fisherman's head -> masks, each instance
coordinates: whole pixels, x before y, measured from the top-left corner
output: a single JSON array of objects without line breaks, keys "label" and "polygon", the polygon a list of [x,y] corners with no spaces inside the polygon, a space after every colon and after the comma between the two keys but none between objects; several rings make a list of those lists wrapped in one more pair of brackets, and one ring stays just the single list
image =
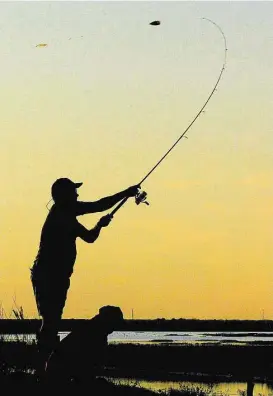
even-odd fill
[{"label": "fisherman's head", "polygon": [[55,203],[60,204],[64,204],[69,203],[76,202],[78,197],[77,188],[78,188],[83,184],[81,183],[75,183],[70,180],[71,179],[65,178],[58,178],[53,184],[51,188],[52,199],[53,199]]}]

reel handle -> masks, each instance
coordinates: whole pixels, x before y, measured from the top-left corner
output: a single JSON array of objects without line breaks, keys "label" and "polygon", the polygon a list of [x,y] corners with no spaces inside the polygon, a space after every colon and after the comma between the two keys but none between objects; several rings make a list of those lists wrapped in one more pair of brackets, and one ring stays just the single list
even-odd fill
[{"label": "reel handle", "polygon": [[138,206],[141,203],[145,203],[143,204],[149,205],[149,202],[146,201],[147,195],[148,194],[144,191],[140,191],[136,194],[135,199],[135,201]]},{"label": "reel handle", "polygon": [[[138,206],[141,203],[145,203],[146,205],[150,205],[149,204],[146,200],[147,194],[145,191],[141,191],[141,190],[136,194],[135,199],[135,201]],[[113,217],[116,212],[123,206],[130,197],[126,197],[110,212],[110,216]]]}]

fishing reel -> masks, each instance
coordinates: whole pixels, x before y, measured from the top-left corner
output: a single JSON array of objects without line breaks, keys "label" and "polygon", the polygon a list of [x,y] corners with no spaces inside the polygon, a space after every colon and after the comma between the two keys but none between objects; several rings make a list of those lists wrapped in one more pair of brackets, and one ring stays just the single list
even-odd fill
[{"label": "fishing reel", "polygon": [[135,198],[135,202],[138,206],[141,203],[143,203],[147,205],[148,205],[150,204],[146,201],[147,195],[148,194],[144,191],[139,190],[136,195]]}]

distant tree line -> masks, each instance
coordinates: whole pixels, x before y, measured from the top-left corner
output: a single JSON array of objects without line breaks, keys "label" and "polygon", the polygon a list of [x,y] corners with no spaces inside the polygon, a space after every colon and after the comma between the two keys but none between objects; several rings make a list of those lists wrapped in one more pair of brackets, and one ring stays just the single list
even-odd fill
[{"label": "distant tree line", "polygon": [[[273,331],[273,320],[223,320],[213,319],[209,320],[195,319],[169,319],[159,318],[157,319],[129,319],[124,320],[124,324],[117,330],[124,331],[215,331],[219,332],[224,331],[238,332]],[[0,319],[0,334],[11,333],[9,334],[24,333],[35,333],[41,324],[40,320],[36,319],[19,319],[21,320],[15,319]],[[88,319],[63,319],[61,322],[59,331],[68,331],[79,328],[87,323]]]},{"label": "distant tree line", "polygon": [[229,331],[273,331],[273,321],[269,320],[219,320],[213,319],[209,320],[193,319],[170,319],[158,318],[160,319],[148,320],[126,320],[124,328],[128,330],[159,331]]}]

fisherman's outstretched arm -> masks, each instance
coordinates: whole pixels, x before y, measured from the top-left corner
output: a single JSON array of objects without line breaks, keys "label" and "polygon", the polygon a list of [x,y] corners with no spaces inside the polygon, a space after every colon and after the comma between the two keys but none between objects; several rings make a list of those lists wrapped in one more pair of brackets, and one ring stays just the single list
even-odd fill
[{"label": "fisherman's outstretched arm", "polygon": [[96,241],[96,240],[99,236],[102,228],[108,226],[112,218],[110,215],[106,215],[101,218],[98,222],[95,227],[89,230],[85,228],[82,224],[78,223],[78,230],[77,235],[83,240],[88,243],[92,243]]},{"label": "fisherman's outstretched arm", "polygon": [[90,213],[101,212],[107,210],[111,208],[120,201],[124,199],[124,198],[131,197],[135,196],[138,190],[139,186],[140,185],[134,185],[116,194],[106,197],[100,199],[96,201],[90,202],[83,202],[81,201],[77,202],[76,211],[76,215],[81,215]]}]

